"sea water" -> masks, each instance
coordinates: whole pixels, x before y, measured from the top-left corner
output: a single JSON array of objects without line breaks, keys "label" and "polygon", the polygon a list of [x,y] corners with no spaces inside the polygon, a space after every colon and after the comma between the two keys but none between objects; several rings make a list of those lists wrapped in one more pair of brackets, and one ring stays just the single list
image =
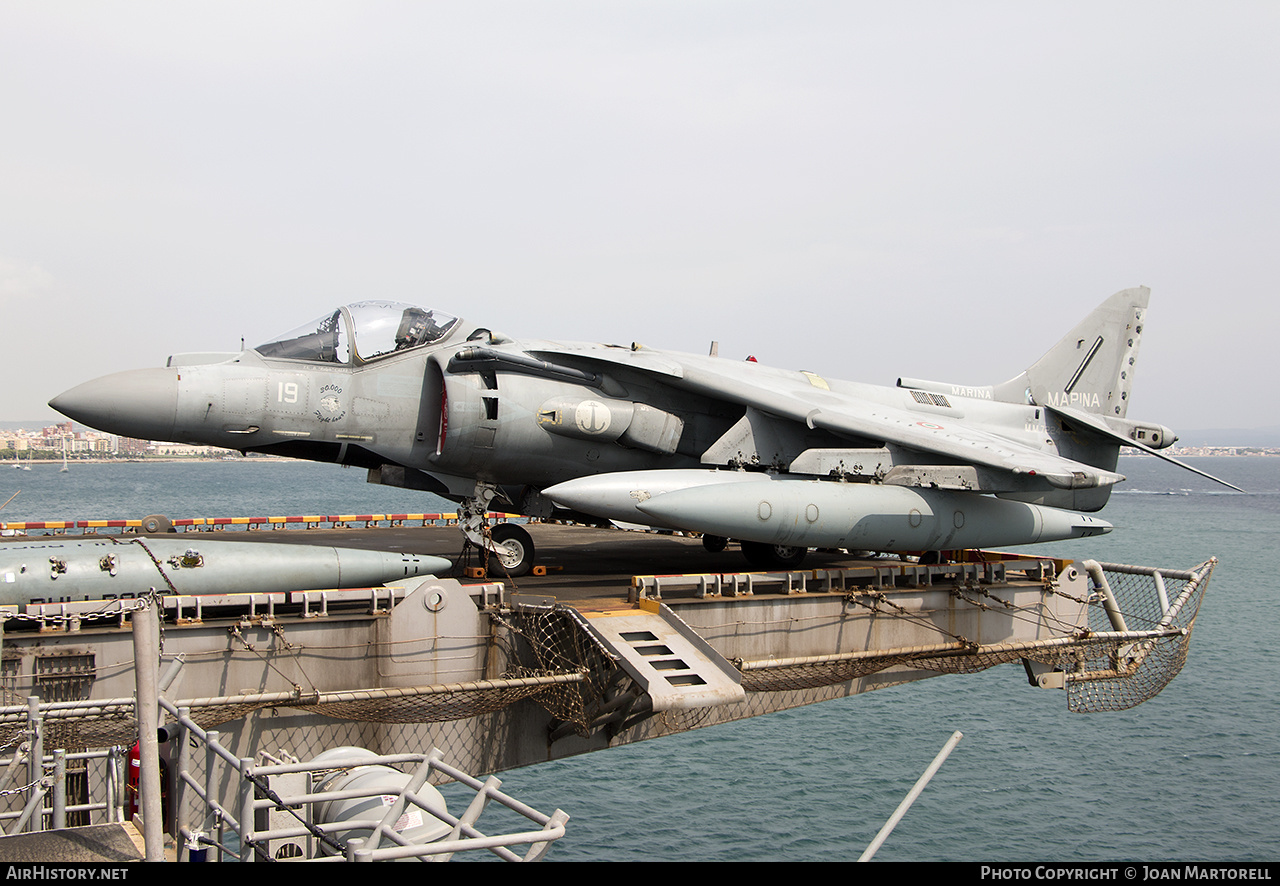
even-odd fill
[{"label": "sea water", "polygon": [[[1018,861],[1266,861],[1280,858],[1280,676],[1272,634],[1280,623],[1276,594],[1280,549],[1280,457],[1192,458],[1187,461],[1250,491],[1243,496],[1152,458],[1123,458],[1119,470],[1127,476],[1102,515],[1117,527],[1106,537],[1036,546],[1044,554],[1186,570],[1216,556],[1219,562],[1195,625],[1186,668],[1161,694],[1129,711],[1071,714],[1064,692],[1032,688],[1017,663],[972,675],[947,676],[503,773],[503,789],[544,813],[560,807],[571,816],[567,833],[549,855],[552,861],[807,861],[856,859],[954,731],[965,736],[879,852],[876,860]],[[419,513],[453,509],[433,496],[365,484],[363,472],[304,462],[231,462],[101,464],[37,465],[29,472],[0,467],[0,502],[21,490],[0,512],[0,520],[116,519],[162,513],[172,518],[357,513]]]}]

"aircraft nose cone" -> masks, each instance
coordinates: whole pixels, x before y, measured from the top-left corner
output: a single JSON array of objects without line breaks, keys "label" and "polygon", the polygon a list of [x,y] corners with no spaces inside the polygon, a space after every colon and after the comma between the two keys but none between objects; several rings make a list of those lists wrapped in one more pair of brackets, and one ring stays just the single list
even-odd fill
[{"label": "aircraft nose cone", "polygon": [[165,368],[127,371],[98,378],[68,390],[49,401],[51,407],[71,419],[107,433],[147,440],[168,441],[173,439],[178,395],[177,371]]}]

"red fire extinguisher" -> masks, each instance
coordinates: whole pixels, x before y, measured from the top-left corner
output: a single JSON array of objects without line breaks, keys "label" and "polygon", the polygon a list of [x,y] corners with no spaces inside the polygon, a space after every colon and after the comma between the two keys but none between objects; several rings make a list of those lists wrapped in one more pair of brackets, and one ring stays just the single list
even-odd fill
[{"label": "red fire extinguisher", "polygon": [[140,743],[134,743],[129,752],[126,791],[126,821],[131,822],[139,809],[140,773]]}]

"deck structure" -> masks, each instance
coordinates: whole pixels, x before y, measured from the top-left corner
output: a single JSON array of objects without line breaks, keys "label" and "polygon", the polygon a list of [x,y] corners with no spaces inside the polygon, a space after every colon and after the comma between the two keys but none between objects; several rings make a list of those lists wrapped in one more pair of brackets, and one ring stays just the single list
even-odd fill
[{"label": "deck structure", "polygon": [[[387,756],[436,749],[447,764],[476,776],[941,675],[965,673],[1020,660],[1032,685],[1061,689],[1075,711],[1129,708],[1161,690],[1183,665],[1194,618],[1215,563],[1172,571],[970,551],[940,563],[815,552],[803,571],[746,574],[736,551],[708,552],[697,538],[555,525],[531,526],[545,575],[424,578],[378,589],[261,594],[246,586],[198,597],[172,593],[158,574],[155,594],[104,601],[15,606],[5,626],[0,740],[13,749],[29,742],[38,721],[43,748],[78,752],[131,745],[138,740],[137,676],[153,670],[164,702],[160,723],[173,737],[160,748],[173,774],[183,772],[218,795],[236,796],[241,774],[183,754],[185,730],[210,731],[234,758],[307,761],[335,747],[350,746]],[[451,555],[458,545],[457,531],[441,526],[366,530],[287,530],[237,533],[235,537]],[[160,615],[155,661],[136,661],[134,617],[140,606]],[[169,827],[189,827],[207,814],[190,791],[173,791]],[[220,543],[213,535],[196,535],[192,547]],[[103,781],[105,771],[88,766],[86,780]]]}]

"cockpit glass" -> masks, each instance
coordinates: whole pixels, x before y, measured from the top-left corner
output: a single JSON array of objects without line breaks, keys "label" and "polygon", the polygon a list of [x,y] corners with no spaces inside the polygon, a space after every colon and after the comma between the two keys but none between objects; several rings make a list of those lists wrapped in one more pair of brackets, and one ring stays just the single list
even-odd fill
[{"label": "cockpit glass", "polygon": [[347,363],[351,354],[340,309],[329,314],[256,348],[259,353],[266,357],[333,363]]},{"label": "cockpit glass", "polygon": [[458,322],[458,318],[445,313],[402,303],[369,301],[350,305],[347,309],[352,321],[355,352],[359,360],[368,361],[387,354],[436,342],[444,339]]}]

